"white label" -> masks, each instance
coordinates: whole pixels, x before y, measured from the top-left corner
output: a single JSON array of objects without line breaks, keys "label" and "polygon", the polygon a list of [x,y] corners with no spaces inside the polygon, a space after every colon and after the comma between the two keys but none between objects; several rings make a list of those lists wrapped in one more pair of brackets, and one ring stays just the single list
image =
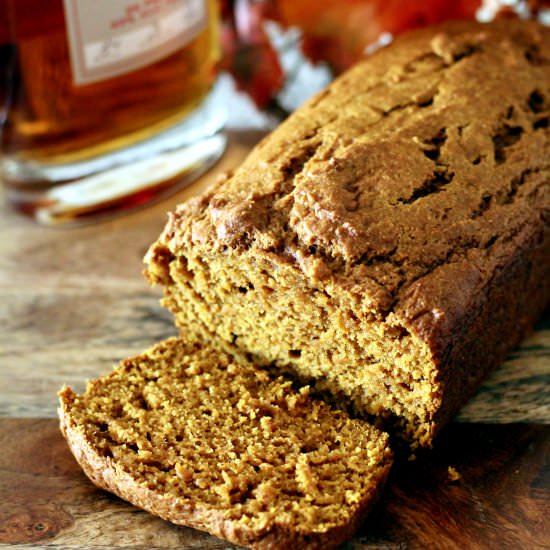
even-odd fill
[{"label": "white label", "polygon": [[204,0],[112,0],[99,2],[91,0],[64,0],[64,7],[74,84],[87,84],[111,78],[149,65],[171,54],[186,45],[206,27],[208,15]]}]

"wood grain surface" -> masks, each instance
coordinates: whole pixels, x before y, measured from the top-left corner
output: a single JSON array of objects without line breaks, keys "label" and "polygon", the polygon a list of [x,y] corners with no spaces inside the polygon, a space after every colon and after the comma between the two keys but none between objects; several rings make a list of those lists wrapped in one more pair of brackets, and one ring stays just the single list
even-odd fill
[{"label": "wood grain surface", "polygon": [[[81,392],[87,379],[107,373],[115,362],[175,333],[170,314],[159,306],[160,291],[150,289],[141,274],[143,254],[164,226],[167,210],[204,188],[221,171],[236,167],[260,135],[256,134],[232,134],[228,153],[211,172],[190,188],[156,205],[101,224],[69,229],[46,229],[0,205],[0,543],[10,547],[47,548],[231,548],[227,543],[193,530],[175,527],[94,488],[82,474],[60,436],[55,419],[58,389],[65,383]],[[550,425],[550,315],[548,311],[532,333],[508,358],[439,438],[435,450],[410,463],[397,464],[384,496],[359,535],[345,548],[350,549],[466,548],[533,549],[550,548],[547,518],[550,514],[550,470],[548,465]],[[448,467],[453,467],[461,478],[452,482]]]},{"label": "wood grain surface", "polygon": [[[346,546],[349,550],[422,548],[447,549],[526,549],[547,548],[550,534],[547,518],[550,513],[547,460],[550,455],[550,426],[530,425],[496,425],[453,424],[444,431],[435,450],[414,461],[397,464],[379,503],[355,539]],[[210,549],[233,548],[230,544],[191,529],[177,527],[148,514],[93,486],[80,470],[61,436],[55,419],[0,419],[0,487],[4,504],[0,510],[0,544],[41,544],[53,548],[105,547],[128,548],[199,548]],[[449,467],[457,474],[450,476]]]}]

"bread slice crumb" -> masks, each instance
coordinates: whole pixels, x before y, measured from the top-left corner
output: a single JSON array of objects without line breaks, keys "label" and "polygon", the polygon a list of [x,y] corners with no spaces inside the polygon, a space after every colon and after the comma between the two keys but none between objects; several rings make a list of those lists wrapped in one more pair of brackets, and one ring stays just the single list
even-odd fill
[{"label": "bread slice crumb", "polygon": [[378,495],[390,469],[392,458],[387,435],[362,420],[351,419],[348,415],[310,397],[308,389],[294,390],[290,382],[280,377],[272,377],[252,364],[200,344],[174,338],[157,345],[139,356],[124,361],[109,375],[90,382],[84,394],[79,396],[66,386],[60,393],[61,428],[75,457],[93,482],[138,506],[175,523],[200,529],[240,545],[255,548],[335,548],[350,536],[360,525]]}]

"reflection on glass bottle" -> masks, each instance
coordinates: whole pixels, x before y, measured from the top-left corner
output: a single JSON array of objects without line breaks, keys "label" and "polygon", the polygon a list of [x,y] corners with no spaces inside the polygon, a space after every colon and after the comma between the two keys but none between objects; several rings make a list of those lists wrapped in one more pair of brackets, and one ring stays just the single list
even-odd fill
[{"label": "reflection on glass bottle", "polygon": [[[17,207],[48,223],[75,221],[148,201],[159,194],[175,190],[174,183],[189,181],[219,157],[226,143],[219,132],[225,122],[225,111],[212,97],[218,57],[217,3],[213,0],[112,0],[106,4],[84,0],[0,0],[0,16],[9,23],[8,28],[0,31],[2,130],[1,138],[2,174],[9,200]],[[153,28],[158,31],[148,45],[143,44]],[[129,163],[132,169],[131,182],[123,169]]]}]

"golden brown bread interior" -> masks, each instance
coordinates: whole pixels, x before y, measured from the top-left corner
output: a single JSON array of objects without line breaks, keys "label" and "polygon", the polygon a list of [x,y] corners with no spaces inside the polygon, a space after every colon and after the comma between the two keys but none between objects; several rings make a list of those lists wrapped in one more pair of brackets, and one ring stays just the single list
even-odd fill
[{"label": "golden brown bread interior", "polygon": [[164,286],[164,302],[185,332],[241,353],[250,353],[258,363],[290,372],[359,412],[385,420],[414,445],[430,445],[436,433],[531,326],[550,300],[550,30],[535,23],[506,20],[487,25],[470,22],[452,23],[411,33],[353,68],[297,112],[257,146],[241,166],[200,197],[180,206],[147,256],[149,280]]},{"label": "golden brown bread interior", "polygon": [[331,410],[325,403],[309,398],[307,387],[294,391],[289,383],[223,353],[179,339],[170,339],[134,358],[126,360],[111,374],[90,383],[81,397],[65,387],[60,393],[60,414],[62,430],[77,460],[94,483],[147,510],[175,523],[198,528],[238,544],[258,549],[293,548],[335,548],[359,527],[386,479],[392,462],[387,436],[363,421],[350,419],[347,414]]}]

